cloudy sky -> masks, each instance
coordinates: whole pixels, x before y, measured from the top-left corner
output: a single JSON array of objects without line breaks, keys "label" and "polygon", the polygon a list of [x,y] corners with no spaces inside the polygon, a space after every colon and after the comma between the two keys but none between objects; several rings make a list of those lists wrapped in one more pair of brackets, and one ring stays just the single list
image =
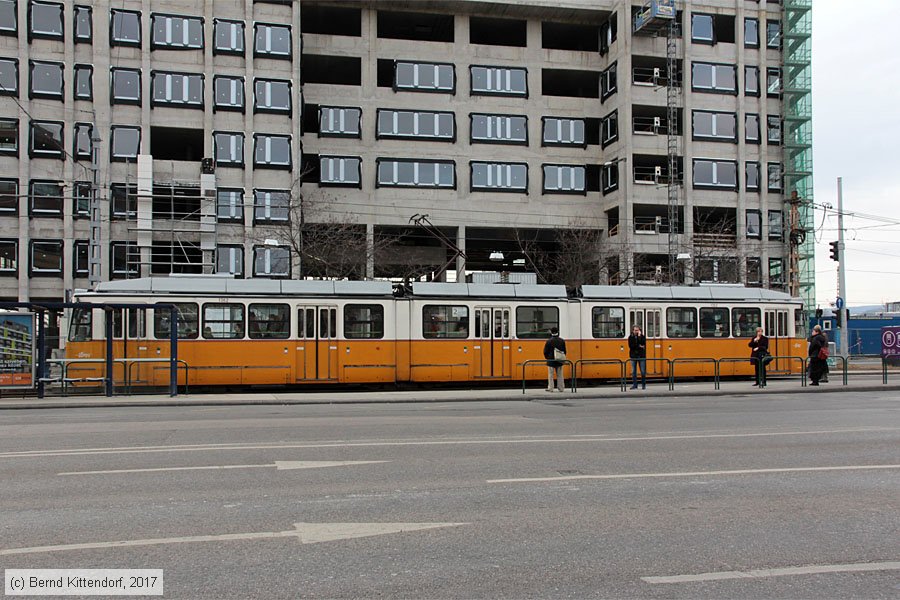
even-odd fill
[{"label": "cloudy sky", "polygon": [[[845,216],[846,241],[847,297],[850,306],[900,301],[900,130],[900,54],[897,50],[898,37],[893,18],[900,4],[897,0],[814,0],[813,5],[813,84],[815,201],[818,205],[831,204],[835,210],[816,210],[816,293],[819,306],[826,307],[835,299],[837,286],[836,263],[830,260],[828,242],[837,239],[837,177],[843,177],[843,202],[845,214],[857,212],[859,216]],[[860,215],[875,216],[883,220],[864,218]]]}]

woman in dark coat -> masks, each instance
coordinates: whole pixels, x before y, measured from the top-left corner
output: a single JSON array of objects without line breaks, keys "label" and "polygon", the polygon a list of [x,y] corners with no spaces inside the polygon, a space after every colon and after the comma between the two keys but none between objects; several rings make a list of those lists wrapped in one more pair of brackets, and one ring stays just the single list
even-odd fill
[{"label": "woman in dark coat", "polygon": [[808,352],[809,362],[809,374],[811,381],[811,385],[818,386],[820,380],[827,371],[827,359],[823,359],[819,358],[819,354],[822,348],[828,348],[828,340],[822,331],[820,326],[816,325],[813,329],[813,334],[810,339]]},{"label": "woman in dark coat", "polygon": [[764,358],[769,354],[768,350],[769,340],[765,335],[762,327],[757,327],[755,337],[751,339],[748,345],[751,349],[751,361],[755,367],[756,381],[753,386],[765,387],[766,383]]}]

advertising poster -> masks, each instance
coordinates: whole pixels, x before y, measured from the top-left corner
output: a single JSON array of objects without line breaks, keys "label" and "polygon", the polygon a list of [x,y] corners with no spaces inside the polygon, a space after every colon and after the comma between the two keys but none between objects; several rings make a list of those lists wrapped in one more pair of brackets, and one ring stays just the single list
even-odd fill
[{"label": "advertising poster", "polygon": [[886,359],[890,359],[894,361],[900,360],[900,327],[896,326],[886,326],[881,328],[882,336],[882,357]]},{"label": "advertising poster", "polygon": [[35,342],[34,329],[34,315],[30,313],[0,313],[0,387],[9,388],[34,387],[34,346]]}]

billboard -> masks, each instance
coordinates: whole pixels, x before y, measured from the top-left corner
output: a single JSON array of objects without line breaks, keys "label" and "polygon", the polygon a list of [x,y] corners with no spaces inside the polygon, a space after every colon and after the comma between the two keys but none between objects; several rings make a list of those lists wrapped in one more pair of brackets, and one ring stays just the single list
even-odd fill
[{"label": "billboard", "polygon": [[34,383],[35,329],[34,313],[0,313],[0,388],[12,388],[33,387]]},{"label": "billboard", "polygon": [[889,358],[900,359],[900,326],[886,326],[881,328],[882,338],[882,358]]}]

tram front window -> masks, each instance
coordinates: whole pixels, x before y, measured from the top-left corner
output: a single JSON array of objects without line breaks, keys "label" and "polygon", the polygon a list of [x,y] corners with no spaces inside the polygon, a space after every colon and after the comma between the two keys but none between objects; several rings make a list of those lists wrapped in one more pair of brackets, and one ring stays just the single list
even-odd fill
[{"label": "tram front window", "polygon": [[87,341],[92,339],[92,310],[77,308],[73,310],[72,315],[69,333],[69,341],[78,342]]}]

